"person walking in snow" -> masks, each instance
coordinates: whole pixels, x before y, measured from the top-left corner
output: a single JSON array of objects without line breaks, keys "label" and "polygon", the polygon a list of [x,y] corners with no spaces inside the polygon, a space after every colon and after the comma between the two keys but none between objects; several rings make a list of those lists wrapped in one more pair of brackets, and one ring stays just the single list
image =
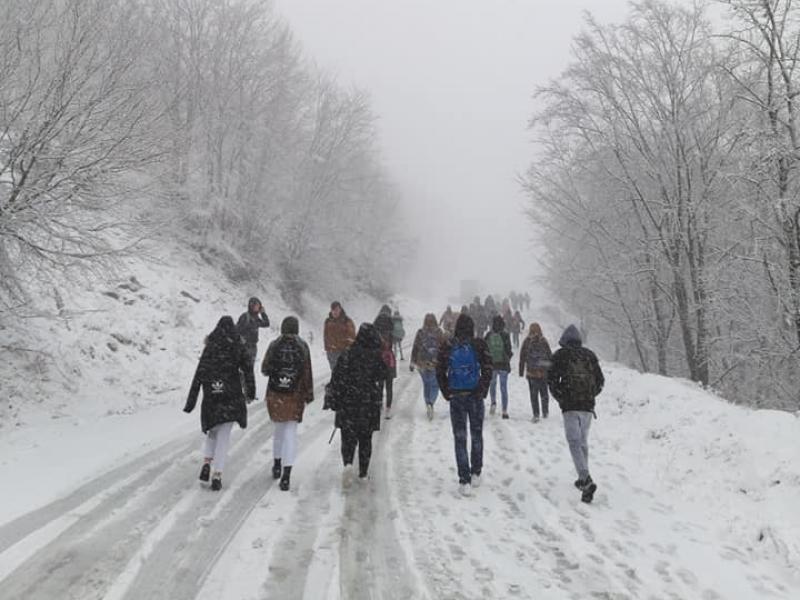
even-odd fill
[{"label": "person walking in snow", "polygon": [[350,487],[354,477],[353,462],[357,448],[359,461],[359,478],[363,480],[367,479],[372,449],[372,434],[380,429],[380,416],[382,400],[382,386],[389,376],[389,368],[382,357],[383,340],[375,327],[371,324],[366,323],[361,325],[353,345],[342,354],[334,369],[330,387],[331,407],[336,413],[335,424],[341,431],[341,453],[344,466],[343,479],[343,487]]},{"label": "person walking in snow", "polygon": [[505,328],[504,319],[498,315],[492,319],[492,328],[485,338],[492,361],[493,373],[490,388],[490,395],[491,399],[490,414],[496,414],[496,393],[498,380],[500,385],[502,408],[502,419],[508,419],[508,377],[511,370],[510,361],[513,356],[510,337]]},{"label": "person walking in snow", "polygon": [[417,331],[412,348],[410,367],[411,372],[417,367],[423,383],[423,394],[428,419],[432,421],[434,414],[434,405],[439,393],[439,388],[436,373],[436,363],[439,351],[446,337],[437,324],[435,315],[431,313],[425,316],[422,328]]},{"label": "person walking in snow", "polygon": [[[201,388],[203,392],[201,407],[201,428],[206,437],[203,446],[204,461],[198,478],[205,483],[211,479],[211,489],[218,492],[222,486],[222,479],[233,423],[238,423],[242,429],[247,428],[247,410],[245,398],[250,399],[255,396],[255,382],[249,354],[238,333],[232,317],[223,315],[213,331],[207,336],[202,354],[191,385],[184,412],[190,413],[194,410]],[[246,388],[243,395],[242,384],[243,380]]]},{"label": "person walking in snow", "polygon": [[[250,371],[255,381],[255,363],[257,356],[257,346],[259,339],[259,329],[269,327],[270,323],[269,319],[259,299],[255,297],[251,297],[248,302],[248,310],[241,315],[237,323],[236,328],[244,343],[247,351],[250,362]],[[255,388],[253,388],[253,397],[247,400],[255,400]]]},{"label": "person walking in snow", "polygon": [[448,305],[439,322],[439,324],[442,328],[446,336],[452,336],[455,328],[455,323],[458,315],[453,311],[450,305]]},{"label": "person walking in snow", "polygon": [[397,308],[392,315],[393,329],[392,335],[393,345],[393,350],[395,354],[400,356],[400,360],[404,361],[402,346],[402,342],[405,336],[405,332],[403,324],[403,318]]},{"label": "person walking in snow", "polygon": [[519,348],[520,344],[520,335],[525,325],[525,323],[521,315],[519,310],[516,310],[511,318],[510,325],[510,331],[512,338],[513,344],[515,348]]},{"label": "person walking in snow", "polygon": [[386,397],[386,409],[385,418],[390,420],[392,415],[391,410],[393,402],[393,381],[397,376],[396,356],[393,351],[394,324],[390,307],[384,304],[374,322],[374,326],[381,338],[382,344],[381,352],[383,359],[387,366],[387,375],[382,385],[382,389],[385,389]]},{"label": "person walking in snow", "polygon": [[[492,377],[492,360],[485,342],[475,335],[474,323],[469,315],[460,315],[457,321],[454,336],[442,344],[436,364],[437,381],[444,397],[449,403],[451,422],[454,437],[455,455],[459,481],[459,492],[467,497],[473,488],[480,487],[483,464],[483,438],[482,433],[485,408],[484,402]],[[467,453],[467,426],[471,440],[471,453]]]},{"label": "person walking in snow", "polygon": [[354,323],[346,314],[340,302],[336,301],[331,304],[331,309],[324,325],[324,346],[328,361],[332,372],[339,357],[354,341],[356,333]]},{"label": "person walking in snow", "polygon": [[541,401],[541,416],[546,419],[549,415],[549,399],[547,379],[547,372],[551,365],[552,353],[548,341],[543,335],[541,327],[538,323],[531,323],[529,333],[522,345],[519,362],[519,377],[527,377],[534,422],[538,422],[540,417],[540,399]]},{"label": "person walking in snow", "polygon": [[305,406],[313,401],[313,382],[311,358],[308,345],[299,337],[299,323],[297,317],[285,317],[281,325],[281,336],[269,345],[261,367],[262,374],[269,378],[266,396],[266,401],[269,417],[274,424],[273,439],[273,464],[272,473],[273,479],[280,479],[279,488],[284,491],[289,491],[291,473],[297,452],[297,434],[298,424],[302,422]]},{"label": "person walking in snow", "polygon": [[550,392],[559,404],[563,414],[565,434],[578,477],[574,484],[582,493],[582,501],[590,504],[597,489],[597,485],[590,476],[588,442],[589,431],[595,407],[595,398],[602,391],[604,384],[604,377],[596,355],[587,348],[583,347],[580,333],[574,325],[569,325],[559,340],[560,347],[552,357],[552,365],[547,376]]}]

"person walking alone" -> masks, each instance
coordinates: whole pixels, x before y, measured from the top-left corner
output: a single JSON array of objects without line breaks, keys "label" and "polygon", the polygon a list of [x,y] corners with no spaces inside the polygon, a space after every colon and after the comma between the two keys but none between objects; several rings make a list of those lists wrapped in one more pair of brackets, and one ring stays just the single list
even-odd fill
[{"label": "person walking alone", "polygon": [[529,333],[523,343],[520,354],[519,367],[519,377],[527,377],[534,422],[538,422],[540,417],[540,400],[541,402],[541,416],[546,419],[549,415],[549,399],[547,377],[547,372],[551,365],[552,353],[547,339],[543,336],[541,326],[537,323],[531,323]]},{"label": "person walking alone", "polygon": [[[259,329],[269,327],[270,323],[269,319],[260,300],[255,297],[251,297],[248,302],[248,310],[241,315],[237,323],[236,328],[245,345],[250,363],[249,370],[255,382],[255,362],[257,358],[257,347],[259,339]],[[250,401],[255,399],[255,388],[253,388],[253,397],[247,399]]]},{"label": "person walking alone", "polygon": [[[481,338],[475,337],[474,323],[470,316],[461,314],[457,321],[454,336],[443,343],[438,356],[436,370],[438,383],[444,397],[449,402],[460,494],[468,497],[473,489],[480,486],[483,467],[483,424],[485,408],[484,402],[492,377],[492,360],[485,342]],[[467,427],[471,440],[471,452],[467,452]]]},{"label": "person walking alone", "polygon": [[280,479],[279,488],[287,492],[290,488],[290,478],[297,451],[297,434],[298,424],[302,422],[305,406],[313,401],[313,379],[310,352],[307,344],[299,337],[299,323],[297,318],[291,316],[286,318],[281,322],[281,336],[270,344],[263,360],[261,369],[263,374],[269,378],[266,399],[267,408],[271,420],[274,424],[273,441],[273,464],[272,473],[273,479]]},{"label": "person walking alone", "polygon": [[583,347],[580,333],[574,325],[570,325],[564,332],[559,341],[560,348],[553,355],[551,368],[547,376],[550,391],[559,404],[562,411],[566,438],[578,477],[574,485],[582,492],[582,502],[590,503],[598,486],[591,478],[589,468],[589,449],[588,440],[590,427],[594,413],[596,396],[600,394],[604,385],[604,377],[596,355],[587,348]]},{"label": "person walking alone", "polygon": [[336,301],[331,304],[331,309],[324,325],[324,345],[327,358],[332,372],[339,357],[354,341],[356,333],[354,323],[346,314],[340,302]]},{"label": "person walking alone", "polygon": [[343,478],[343,487],[350,487],[354,477],[353,462],[357,448],[359,461],[359,478],[363,480],[367,479],[372,450],[372,434],[380,429],[381,399],[382,395],[381,386],[387,380],[389,368],[382,357],[383,340],[373,325],[366,323],[360,326],[354,344],[343,353],[336,365],[331,382],[331,407],[336,413],[335,424],[341,431],[341,453],[344,467]]},{"label": "person walking alone", "polygon": [[[191,385],[184,412],[190,413],[194,410],[201,388],[203,392],[201,408],[201,429],[206,436],[203,447],[204,461],[198,478],[205,483],[211,479],[211,489],[218,492],[222,486],[222,478],[233,424],[237,422],[242,429],[247,428],[247,410],[245,398],[249,399],[255,397],[255,383],[249,355],[230,316],[223,316],[213,331],[207,336],[202,354]],[[243,380],[246,388],[243,395],[242,384]]]},{"label": "person walking alone", "polygon": [[418,369],[423,383],[423,395],[428,419],[432,420],[434,416],[434,405],[439,393],[439,388],[436,373],[436,363],[441,346],[445,338],[444,334],[437,324],[436,316],[430,313],[425,316],[422,328],[417,331],[412,348],[410,370]]},{"label": "person walking alone", "polygon": [[513,344],[515,348],[519,348],[520,344],[520,335],[525,325],[524,321],[519,310],[516,310],[511,318],[510,327],[510,331],[512,338]]},{"label": "person walking alone", "polygon": [[511,370],[510,361],[513,356],[510,337],[506,331],[504,319],[500,315],[493,317],[491,330],[486,336],[486,341],[492,361],[493,373],[490,388],[491,405],[490,414],[495,414],[496,408],[496,391],[498,380],[500,385],[502,408],[502,419],[508,419],[508,377]]}]

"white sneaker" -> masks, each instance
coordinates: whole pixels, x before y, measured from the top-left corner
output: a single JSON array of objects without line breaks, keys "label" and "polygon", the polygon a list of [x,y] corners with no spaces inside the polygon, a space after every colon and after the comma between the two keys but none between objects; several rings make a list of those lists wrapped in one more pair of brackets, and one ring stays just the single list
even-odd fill
[{"label": "white sneaker", "polygon": [[467,497],[471,496],[472,492],[470,483],[462,483],[464,484],[459,484],[459,492],[461,496]]},{"label": "white sneaker", "polygon": [[342,486],[345,490],[352,486],[355,476],[355,472],[354,467],[351,463],[351,465],[345,465],[342,476]]},{"label": "white sneaker", "polygon": [[471,487],[474,488],[478,488],[480,487],[482,482],[481,477],[481,475],[472,475],[471,478]]},{"label": "white sneaker", "polygon": [[427,410],[427,416],[428,420],[433,420],[434,416],[434,410],[432,405],[427,405],[426,412]]}]

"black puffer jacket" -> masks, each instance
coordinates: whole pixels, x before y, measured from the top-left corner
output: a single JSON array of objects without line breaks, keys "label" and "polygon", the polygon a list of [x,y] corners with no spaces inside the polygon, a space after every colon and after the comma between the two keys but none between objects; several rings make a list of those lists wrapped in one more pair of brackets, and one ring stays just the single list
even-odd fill
[{"label": "black puffer jacket", "polygon": [[336,411],[336,426],[353,432],[376,431],[380,429],[380,415],[382,400],[381,384],[388,376],[388,368],[381,356],[381,337],[373,325],[366,323],[361,325],[353,345],[341,355],[333,371],[330,387],[330,394],[332,402],[331,408]]},{"label": "black puffer jacket", "polygon": [[241,372],[244,376],[247,398],[255,397],[255,382],[248,354],[238,335],[232,317],[226,316],[221,318],[216,328],[208,337],[194,377],[184,411],[188,413],[192,412],[196,405],[200,389],[204,390],[201,408],[201,428],[204,433],[217,425],[228,422],[236,422],[244,429],[247,425],[247,409],[242,387]]},{"label": "black puffer jacket", "polygon": [[[595,399],[602,391],[604,384],[604,376],[596,356],[590,349],[582,347],[582,339],[576,327],[571,325],[566,329],[559,342],[561,348],[555,352],[552,358],[552,365],[547,375],[548,386],[553,396],[558,402],[562,412],[573,411],[593,412],[595,408]],[[578,375],[590,383],[583,385],[572,380],[574,376],[570,373],[575,370],[572,365],[585,365],[585,372]],[[591,387],[591,389],[579,391],[583,387]]]},{"label": "black puffer jacket", "polygon": [[445,399],[450,400],[454,394],[449,388],[448,372],[451,352],[454,347],[464,343],[472,344],[479,363],[480,375],[478,386],[475,392],[479,398],[484,399],[488,393],[493,373],[492,362],[486,343],[480,338],[475,337],[474,322],[469,315],[461,314],[456,321],[454,336],[443,343],[440,349],[436,366],[437,381]]}]

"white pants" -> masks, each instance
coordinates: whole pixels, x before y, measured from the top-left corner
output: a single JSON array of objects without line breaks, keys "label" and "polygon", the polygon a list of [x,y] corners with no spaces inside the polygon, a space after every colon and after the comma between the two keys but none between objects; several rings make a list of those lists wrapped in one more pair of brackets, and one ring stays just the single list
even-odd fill
[{"label": "white pants", "polygon": [[204,444],[203,452],[206,459],[211,459],[215,471],[222,472],[224,467],[230,439],[230,435],[234,424],[233,422],[228,422],[217,425],[208,431]]},{"label": "white pants", "polygon": [[297,451],[297,421],[290,421],[286,422],[274,422],[273,445],[273,451],[274,459],[281,459],[281,466],[285,467],[293,465]]}]

